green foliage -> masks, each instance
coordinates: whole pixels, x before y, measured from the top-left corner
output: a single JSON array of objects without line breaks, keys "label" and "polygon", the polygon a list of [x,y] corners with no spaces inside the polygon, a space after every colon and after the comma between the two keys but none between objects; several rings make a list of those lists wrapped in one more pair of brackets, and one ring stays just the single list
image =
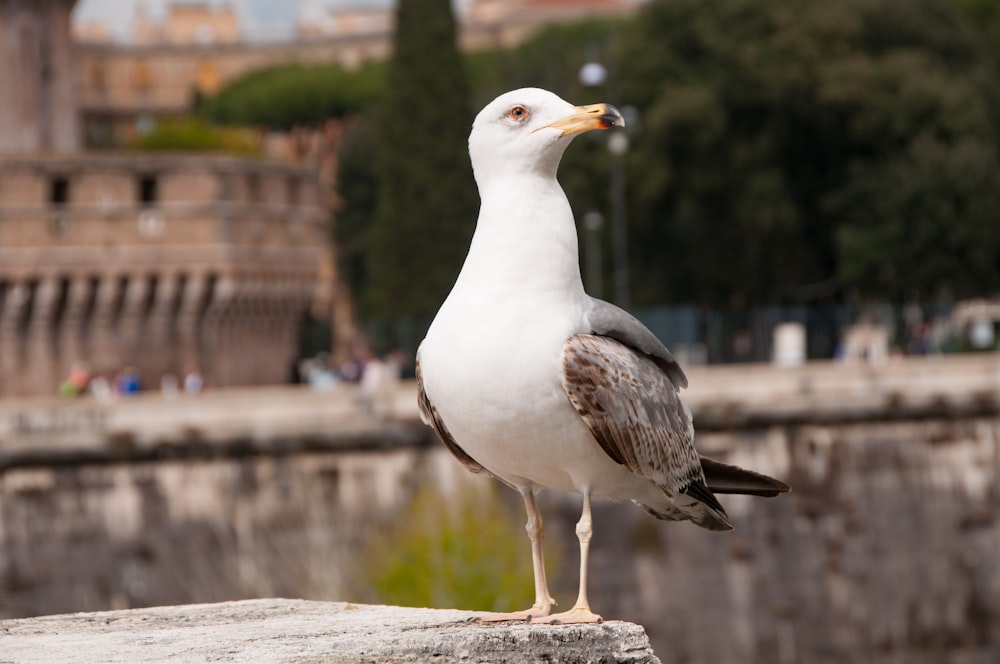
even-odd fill
[{"label": "green foliage", "polygon": [[348,71],[334,65],[285,65],[253,72],[228,85],[215,96],[202,103],[198,111],[214,122],[241,125],[262,125],[274,128],[288,128],[298,125],[317,125],[330,118],[344,116],[368,110],[384,91],[384,65],[370,65],[358,71]]},{"label": "green foliage", "polygon": [[989,201],[1000,188],[996,69],[962,12],[949,0],[847,0],[835,3],[800,3],[787,0],[674,0],[650,2],[623,42],[623,97],[640,108],[644,129],[629,157],[633,262],[640,302],[687,301],[723,304],[734,296],[745,301],[791,301],[809,284],[837,278],[842,289],[893,296],[913,287],[929,293],[948,285],[960,296],[1000,288],[1000,217]]},{"label": "green foliage", "polygon": [[[1000,212],[994,202],[1000,179],[1000,7],[994,0],[849,0],[835,3],[804,3],[791,0],[650,0],[636,20],[551,27],[516,49],[465,56],[475,109],[503,91],[528,84],[548,88],[576,103],[605,101],[637,107],[641,120],[626,161],[633,300],[639,306],[675,302],[717,305],[800,302],[816,297],[848,298],[855,294],[896,297],[912,288],[929,297],[944,289],[959,298],[1000,290]],[[350,282],[365,292],[365,318],[428,320],[454,280],[473,229],[476,206],[465,143],[471,118],[448,17],[440,17],[444,0],[401,2],[399,41],[383,108],[355,124],[344,147],[340,187],[347,205],[338,218],[338,237]],[[559,175],[578,219],[588,210],[609,211],[609,161],[602,133],[579,137],[565,155]],[[585,89],[578,80],[579,67],[593,58],[605,62],[611,74],[610,85]],[[379,143],[377,165],[369,158]]]},{"label": "green foliage", "polygon": [[472,117],[468,104],[468,90],[462,63],[455,46],[455,25],[449,0],[409,0],[398,5],[395,55],[389,67],[387,93],[377,118],[377,160],[378,192],[375,213],[367,240],[369,282],[364,304],[368,315],[416,317],[431,315],[445,298],[462,264],[475,224],[477,206],[475,188],[467,152],[467,137]]},{"label": "green foliage", "polygon": [[502,501],[494,485],[489,483],[486,492],[469,488],[445,499],[430,487],[423,488],[390,528],[367,548],[363,567],[367,578],[382,602],[396,605],[495,611],[514,611],[526,608],[534,601],[530,548],[523,526],[523,518]]},{"label": "green foliage", "polygon": [[258,154],[259,149],[243,129],[216,127],[195,119],[184,119],[159,122],[151,131],[129,144],[130,149],[154,151],[162,150],[205,151],[217,151],[248,155]]},{"label": "green foliage", "polygon": [[359,116],[350,119],[345,128],[344,140],[339,149],[338,194],[344,203],[336,217],[334,228],[340,273],[355,294],[364,293],[368,284],[367,238],[378,195],[378,180],[373,156],[377,145],[377,134],[375,124],[371,118]]}]

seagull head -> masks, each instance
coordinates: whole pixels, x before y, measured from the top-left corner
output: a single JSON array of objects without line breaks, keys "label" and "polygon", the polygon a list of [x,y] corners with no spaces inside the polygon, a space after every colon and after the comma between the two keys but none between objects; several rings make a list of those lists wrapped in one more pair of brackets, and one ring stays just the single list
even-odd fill
[{"label": "seagull head", "polygon": [[534,173],[554,178],[562,154],[573,137],[587,131],[624,126],[624,120],[617,108],[605,103],[582,106],[574,106],[553,93],[539,88],[523,88],[502,94],[487,105],[475,118],[469,138],[469,151],[476,178],[482,188],[485,177]]}]

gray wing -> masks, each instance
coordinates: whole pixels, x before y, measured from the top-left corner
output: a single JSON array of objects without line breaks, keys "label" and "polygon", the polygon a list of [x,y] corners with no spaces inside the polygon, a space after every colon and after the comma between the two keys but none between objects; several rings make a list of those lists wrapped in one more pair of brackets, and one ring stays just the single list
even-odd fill
[{"label": "gray wing", "polygon": [[[613,339],[648,357],[669,379],[671,384],[646,395],[658,395],[670,403],[679,402],[677,390],[688,386],[685,374],[672,354],[656,336],[636,318],[624,310],[610,303],[594,298],[590,298],[591,307],[587,316],[592,333]],[[791,490],[787,484],[765,475],[701,457],[703,477],[710,492],[725,493],[734,493],[771,497]],[[678,417],[668,425],[689,429],[689,441],[693,450],[693,430],[689,411],[681,404],[683,417]],[[636,471],[625,461],[626,457],[612,445],[604,443],[591,426],[594,435],[612,458]],[[695,486],[694,491],[701,489]]]},{"label": "gray wing", "polygon": [[638,351],[614,338],[584,334],[571,337],[563,348],[563,386],[571,402],[605,452],[614,460],[636,474],[646,478],[671,495],[681,492],[688,493],[723,513],[722,507],[707,488],[701,462],[693,443],[694,434],[690,413],[680,400],[677,388],[672,379],[648,353]]},{"label": "gray wing", "polygon": [[438,437],[448,450],[471,472],[491,474],[480,464],[463,450],[456,442],[452,436],[425,392],[421,372],[418,352],[415,371],[418,394],[418,403],[421,419],[425,424],[433,428]]},{"label": "gray wing", "polygon": [[644,325],[628,312],[608,302],[590,297],[591,307],[587,314],[587,319],[593,334],[612,338],[649,356],[669,377],[674,386],[679,389],[688,387],[688,381],[682,369],[672,354],[660,340]]}]

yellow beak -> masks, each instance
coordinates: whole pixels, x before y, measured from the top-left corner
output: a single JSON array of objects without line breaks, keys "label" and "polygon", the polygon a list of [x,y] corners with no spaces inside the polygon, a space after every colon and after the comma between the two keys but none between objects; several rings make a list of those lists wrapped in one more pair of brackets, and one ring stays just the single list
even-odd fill
[{"label": "yellow beak", "polygon": [[551,124],[546,127],[560,130],[562,136],[572,135],[596,129],[604,130],[613,127],[624,127],[624,119],[619,110],[610,104],[600,103],[591,105],[575,107],[574,113]]}]

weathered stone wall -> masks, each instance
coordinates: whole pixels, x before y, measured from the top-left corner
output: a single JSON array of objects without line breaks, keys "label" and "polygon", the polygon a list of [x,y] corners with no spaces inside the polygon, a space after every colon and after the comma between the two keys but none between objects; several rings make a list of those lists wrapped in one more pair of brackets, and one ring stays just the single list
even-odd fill
[{"label": "weathered stone wall", "polygon": [[[957,376],[980,372],[980,364],[932,366],[933,382],[948,394],[922,394],[914,369],[895,368],[913,380],[913,390],[861,410],[849,398],[821,399],[823,381],[809,383],[808,397],[774,399],[783,381],[803,387],[802,377],[758,367],[754,393],[771,389],[771,403],[740,401],[733,387],[714,402],[692,393],[702,452],[789,480],[794,493],[774,499],[722,496],[737,529],[722,535],[684,524],[656,522],[631,505],[596,504],[590,601],[605,616],[644,624],[662,662],[823,662],[978,663],[1000,661],[1000,417],[996,392]],[[405,506],[419,486],[436,486],[448,494],[461,481],[484,487],[491,481],[466,474],[416,423],[351,419],[354,393],[331,394],[322,410],[337,414],[316,423],[323,436],[278,427],[256,437],[238,428],[216,439],[192,426],[187,435],[123,436],[124,419],[109,413],[104,421],[105,442],[74,458],[64,437],[48,466],[39,450],[25,445],[25,426],[13,453],[0,442],[0,616],[273,596],[337,600],[371,600],[359,583],[357,563],[381,522]],[[575,593],[577,497],[545,494],[540,504],[546,517],[547,549],[563,549],[553,583],[557,600],[566,607]],[[892,377],[862,368],[859,380],[886,386]],[[817,399],[828,407],[811,418],[795,406]],[[722,374],[691,372],[692,384],[712,384]],[[742,368],[730,377],[754,377]],[[294,418],[305,423],[304,405]]]},{"label": "weathered stone wall", "polygon": [[351,585],[349,574],[377,516],[395,508],[416,479],[410,472],[419,455],[418,449],[404,448],[383,452],[307,453],[275,458],[164,461],[84,466],[74,470],[30,469],[7,473],[3,478],[2,543],[0,615],[11,616],[275,596],[326,598],[344,596]]},{"label": "weathered stone wall", "polygon": [[723,497],[738,529],[727,537],[683,527],[651,529],[637,522],[634,533],[649,531],[635,560],[637,588],[642,596],[629,618],[645,624],[664,661],[855,662],[995,662],[1000,654],[1000,420],[996,416],[970,419],[761,427],[755,431],[714,432],[700,437],[703,451],[724,450],[733,462],[777,474],[791,482],[795,493],[777,500]]}]

